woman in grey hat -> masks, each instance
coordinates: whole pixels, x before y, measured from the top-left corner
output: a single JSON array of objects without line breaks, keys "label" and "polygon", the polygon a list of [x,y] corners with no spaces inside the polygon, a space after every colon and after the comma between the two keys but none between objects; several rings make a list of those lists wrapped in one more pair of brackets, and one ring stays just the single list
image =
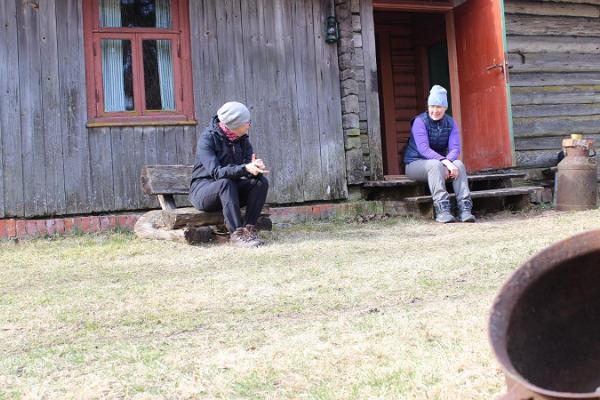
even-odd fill
[{"label": "woman in grey hat", "polygon": [[[264,243],[257,235],[255,226],[265,202],[268,190],[268,181],[264,175],[267,171],[263,160],[256,158],[249,140],[248,133],[251,125],[250,112],[244,104],[237,102],[227,102],[220,108],[198,140],[195,165],[193,170],[190,191],[190,202],[198,209],[204,211],[213,211],[222,210],[225,222],[230,233],[230,243],[238,247],[257,247]],[[246,206],[245,222],[242,220],[240,208]]]},{"label": "woman in grey hat", "polygon": [[422,182],[427,182],[432,196],[437,222],[445,223],[457,221],[451,212],[449,194],[446,189],[446,180],[451,179],[458,207],[458,220],[462,222],[476,222],[471,210],[473,205],[470,194],[465,166],[458,158],[460,154],[460,137],[457,125],[451,117],[445,114],[448,106],[446,89],[439,85],[435,85],[431,88],[428,100],[428,111],[416,116],[413,120],[409,142],[404,157],[407,177]]}]

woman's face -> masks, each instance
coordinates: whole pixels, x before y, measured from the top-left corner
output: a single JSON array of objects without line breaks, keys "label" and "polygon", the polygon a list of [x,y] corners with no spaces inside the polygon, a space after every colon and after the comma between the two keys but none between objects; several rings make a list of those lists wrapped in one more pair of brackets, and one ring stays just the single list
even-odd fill
[{"label": "woman's face", "polygon": [[236,133],[238,137],[240,137],[247,133],[249,130],[251,126],[251,121],[249,121],[243,124],[239,127],[235,129],[229,129],[233,132]]},{"label": "woman's face", "polygon": [[428,112],[429,116],[432,120],[437,121],[441,119],[444,115],[447,109],[447,107],[439,106],[435,105],[432,105],[428,106]]}]

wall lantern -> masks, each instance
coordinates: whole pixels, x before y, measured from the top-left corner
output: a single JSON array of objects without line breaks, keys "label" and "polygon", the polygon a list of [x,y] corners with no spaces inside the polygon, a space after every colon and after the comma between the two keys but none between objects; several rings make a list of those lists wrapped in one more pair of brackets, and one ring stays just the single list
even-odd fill
[{"label": "wall lantern", "polygon": [[326,36],[325,41],[328,43],[333,43],[337,42],[339,38],[338,25],[337,21],[335,17],[336,16],[329,16],[326,20]]}]

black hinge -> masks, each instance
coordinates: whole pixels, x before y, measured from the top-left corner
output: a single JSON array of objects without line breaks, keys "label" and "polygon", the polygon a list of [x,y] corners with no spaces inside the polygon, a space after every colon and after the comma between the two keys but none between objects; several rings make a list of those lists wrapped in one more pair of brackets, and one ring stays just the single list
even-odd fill
[{"label": "black hinge", "polygon": [[96,57],[96,46],[97,45],[93,44],[93,56]]},{"label": "black hinge", "polygon": [[178,58],[181,58],[181,46],[179,42],[178,45],[177,54]]},{"label": "black hinge", "polygon": [[97,89],[95,91],[95,100],[97,104],[99,101],[99,93]]}]

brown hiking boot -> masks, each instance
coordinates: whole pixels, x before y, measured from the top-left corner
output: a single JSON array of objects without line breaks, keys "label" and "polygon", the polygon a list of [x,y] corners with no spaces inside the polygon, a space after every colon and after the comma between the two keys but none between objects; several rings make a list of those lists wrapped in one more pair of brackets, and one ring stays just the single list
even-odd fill
[{"label": "brown hiking boot", "polygon": [[258,245],[262,245],[265,243],[264,242],[260,237],[258,234],[258,227],[255,225],[251,225],[249,224],[245,226],[248,231],[253,237],[256,240],[261,244]]},{"label": "brown hiking boot", "polygon": [[243,248],[259,247],[263,242],[250,232],[248,230],[246,227],[241,227],[236,229],[233,233],[231,233],[229,241],[232,246]]}]

